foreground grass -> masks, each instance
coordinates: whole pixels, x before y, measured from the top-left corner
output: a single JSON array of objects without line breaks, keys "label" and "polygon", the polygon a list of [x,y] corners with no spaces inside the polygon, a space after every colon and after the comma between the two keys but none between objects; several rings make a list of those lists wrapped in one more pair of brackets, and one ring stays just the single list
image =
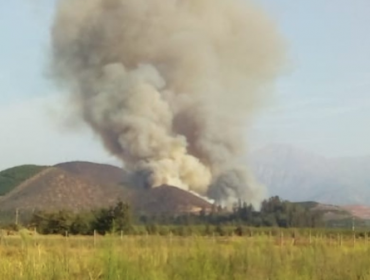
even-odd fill
[{"label": "foreground grass", "polygon": [[265,236],[221,238],[203,237],[168,237],[152,236],[130,237],[99,237],[95,239],[91,237],[75,237],[65,238],[56,236],[48,237],[24,236],[5,237],[1,238],[0,253],[0,279],[119,279],[142,280],[216,280],[241,279],[264,280],[269,279],[296,280],[335,279],[339,280],[360,279],[370,279],[370,246],[366,240],[357,240],[355,244],[349,239],[340,241],[323,238],[309,241],[306,239],[298,240],[293,244],[292,240]]}]

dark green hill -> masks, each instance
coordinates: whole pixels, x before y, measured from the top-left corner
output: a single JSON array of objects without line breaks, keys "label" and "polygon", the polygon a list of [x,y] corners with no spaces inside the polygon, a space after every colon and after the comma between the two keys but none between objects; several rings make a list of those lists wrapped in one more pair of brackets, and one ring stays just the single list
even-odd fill
[{"label": "dark green hill", "polygon": [[46,166],[28,165],[21,165],[23,166],[19,166],[8,169],[5,170],[0,172],[0,196],[4,195],[23,182],[28,179],[40,172],[46,168],[48,168]]}]

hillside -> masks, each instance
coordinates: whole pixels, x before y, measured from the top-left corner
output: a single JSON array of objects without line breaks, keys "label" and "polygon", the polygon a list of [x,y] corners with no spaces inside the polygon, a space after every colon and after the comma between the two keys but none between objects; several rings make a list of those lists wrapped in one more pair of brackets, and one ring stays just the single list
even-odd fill
[{"label": "hillside", "polygon": [[141,213],[149,213],[153,215],[161,214],[188,213],[199,213],[202,209],[206,210],[210,210],[212,208],[212,204],[201,198],[193,194],[175,187],[165,185],[163,186],[147,190],[138,190],[132,202],[136,212]]},{"label": "hillside", "polygon": [[40,172],[46,168],[48,168],[46,166],[28,165],[22,165],[24,166],[19,166],[8,169],[5,170],[0,172],[0,196],[4,195],[10,191],[24,181],[30,178]]},{"label": "hillside", "polygon": [[285,145],[271,145],[252,153],[250,163],[256,175],[257,179],[267,187],[271,195],[278,195],[288,200],[295,201],[315,201],[330,204],[346,205],[349,204],[370,204],[370,158],[344,158],[332,159],[323,157],[309,152]]},{"label": "hillside", "polygon": [[106,206],[115,202],[118,198],[123,196],[123,188],[115,185],[101,185],[90,182],[80,177],[71,174],[57,167],[52,167],[42,171],[30,179],[19,185],[0,199],[0,210],[4,211],[18,208],[25,210],[43,209],[52,210],[64,209],[79,210],[89,209],[93,208]]},{"label": "hillside", "polygon": [[125,171],[118,167],[110,165],[87,162],[83,162],[75,161],[77,162],[73,162],[61,163],[54,166],[76,176],[78,176],[95,184],[104,184],[102,185],[111,184],[121,184],[126,176]]},{"label": "hillside", "polygon": [[68,209],[74,211],[85,210],[109,206],[120,200],[128,202],[136,213],[147,214],[180,213],[187,212],[198,212],[202,209],[210,208],[211,204],[199,197],[193,194],[171,186],[164,186],[152,189],[143,189],[132,186],[126,186],[122,183],[127,176],[123,170],[117,167],[108,165],[85,162],[71,162],[59,164],[53,167],[45,168],[40,172],[24,181],[16,187],[11,190],[4,196],[0,198],[0,211],[5,212],[13,211],[18,208],[22,212],[29,212],[35,210],[45,210],[50,211],[62,209]]},{"label": "hillside", "polygon": [[352,216],[362,219],[370,220],[370,207],[368,206],[350,205],[349,206],[345,206],[344,209],[351,213]]}]

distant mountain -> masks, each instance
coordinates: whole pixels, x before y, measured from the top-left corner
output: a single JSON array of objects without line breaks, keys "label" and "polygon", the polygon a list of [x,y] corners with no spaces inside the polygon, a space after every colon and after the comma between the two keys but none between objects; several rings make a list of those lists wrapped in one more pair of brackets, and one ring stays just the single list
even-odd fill
[{"label": "distant mountain", "polygon": [[[165,186],[149,189],[126,185],[127,175],[125,171],[117,167],[108,165],[85,162],[69,162],[50,167],[35,169],[33,173],[29,172],[29,176],[18,176],[16,170],[23,171],[23,168],[13,169],[13,177],[18,179],[4,196],[0,197],[0,211],[5,212],[13,211],[16,209],[29,212],[35,210],[44,210],[51,211],[65,209],[74,211],[85,210],[108,206],[113,204],[120,200],[127,202],[131,205],[135,213],[142,214],[160,214],[165,213],[172,214],[188,212],[198,212],[203,209],[210,209],[212,206],[209,202],[189,192],[170,186]],[[0,183],[0,190],[2,186]]]},{"label": "distant mountain", "polygon": [[358,158],[343,158],[331,159],[289,146],[285,145],[271,145],[251,153],[250,164],[256,175],[257,179],[269,189],[270,195],[278,195],[285,199],[293,201],[305,201],[310,200],[320,202],[340,205],[355,204],[370,205],[370,157]]}]

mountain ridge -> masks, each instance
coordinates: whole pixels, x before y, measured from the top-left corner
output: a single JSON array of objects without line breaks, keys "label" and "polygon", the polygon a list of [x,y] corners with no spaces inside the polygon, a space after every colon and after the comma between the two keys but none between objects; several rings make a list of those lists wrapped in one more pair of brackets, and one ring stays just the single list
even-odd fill
[{"label": "mountain ridge", "polygon": [[269,145],[262,149],[252,152],[250,158],[250,164],[258,180],[267,187],[272,195],[278,195],[286,199],[294,201],[302,201],[313,200],[323,203],[343,205],[356,204],[370,205],[370,157],[356,158],[328,158],[287,145]]}]

